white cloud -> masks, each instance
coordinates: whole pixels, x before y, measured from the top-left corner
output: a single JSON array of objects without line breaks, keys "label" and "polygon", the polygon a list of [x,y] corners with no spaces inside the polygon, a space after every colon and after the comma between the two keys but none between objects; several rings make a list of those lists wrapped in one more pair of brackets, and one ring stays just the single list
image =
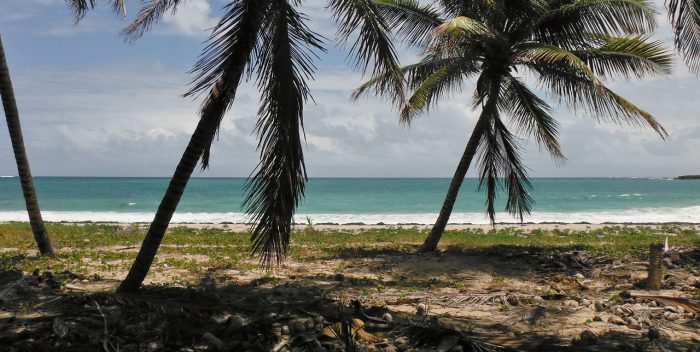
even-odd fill
[{"label": "white cloud", "polygon": [[[190,78],[187,74],[158,65],[124,67],[109,65],[86,69],[55,71],[49,68],[34,68],[13,73],[29,153],[37,175],[169,175],[181,154],[197,121],[198,102],[180,97]],[[362,81],[356,74],[322,70],[317,77],[321,88],[311,85],[317,104],[306,104],[305,123],[307,135],[306,158],[310,176],[403,176],[450,177],[479,113],[469,108],[469,91],[455,96],[430,114],[416,119],[410,128],[400,126],[396,114],[387,104],[376,99],[363,99],[354,104],[349,100],[350,89]],[[697,79],[672,78],[619,87],[622,94],[655,114],[667,127],[672,137],[664,143],[649,130],[597,123],[593,119],[576,116],[565,109],[558,109],[555,114],[561,122],[561,142],[569,160],[560,168],[532,142],[528,142],[525,159],[534,176],[666,176],[693,172],[694,162],[700,158],[700,136],[694,112],[700,108],[693,95],[700,87]],[[256,118],[258,96],[254,86],[249,83],[242,87],[236,102],[223,123],[220,138],[213,147],[212,169],[205,174],[214,176],[247,176],[257,163],[256,138],[252,133]],[[0,175],[14,172],[11,152],[6,148],[0,148]],[[0,136],[0,145],[10,145],[5,134]]]},{"label": "white cloud", "polygon": [[[13,73],[26,141],[35,175],[89,175],[170,176],[196,124],[198,103],[180,97],[192,77],[184,73],[185,68],[174,69],[171,62],[146,65],[137,60],[125,64],[106,61],[78,69],[64,69],[49,60],[42,66],[33,65]],[[462,93],[440,102],[440,107],[414,121],[411,128],[400,127],[396,113],[386,102],[367,97],[353,104],[349,93],[363,81],[359,74],[343,67],[338,50],[332,49],[330,60],[323,56],[316,80],[310,83],[316,104],[310,102],[305,109],[305,125],[307,134],[306,159],[310,176],[405,176],[448,177],[452,175],[478,114],[470,109],[470,86]],[[560,168],[531,141],[526,143],[525,159],[534,176],[669,176],[685,173],[697,173],[696,163],[700,158],[700,133],[695,112],[700,110],[700,103],[695,96],[700,87],[700,81],[678,65],[678,73],[670,77],[649,80],[611,83],[613,88],[657,117],[669,129],[670,139],[664,143],[649,130],[597,123],[593,119],[576,116],[566,109],[557,109],[556,116],[561,122],[561,140],[568,159]],[[257,163],[256,138],[252,135],[259,99],[254,86],[249,82],[240,91],[235,104],[224,120],[220,137],[213,147],[212,169],[207,176],[247,176]],[[167,17],[155,31],[183,36],[205,36],[204,30],[214,24],[215,13],[210,6],[220,6],[215,2],[191,0],[183,3],[175,17]],[[329,14],[314,0],[306,12],[312,17],[324,19],[314,26],[327,35],[332,35],[332,27],[325,22]],[[0,174],[14,174],[14,164],[9,148],[0,148]],[[167,53],[162,59],[179,51],[192,57],[201,47],[178,49],[153,47]],[[123,50],[134,50],[134,57],[147,50],[143,45]],[[0,133],[0,145],[10,145],[6,134]],[[99,23],[99,17],[80,24]],[[119,29],[110,28],[111,37]],[[64,18],[68,28],[71,18]],[[660,16],[661,25],[668,21]]]},{"label": "white cloud", "polygon": [[181,3],[174,14],[168,14],[164,16],[163,21],[168,27],[168,30],[158,32],[162,33],[175,33],[196,38],[203,38],[207,36],[207,31],[217,24],[217,19],[212,16],[212,8],[207,0],[190,0]]}]

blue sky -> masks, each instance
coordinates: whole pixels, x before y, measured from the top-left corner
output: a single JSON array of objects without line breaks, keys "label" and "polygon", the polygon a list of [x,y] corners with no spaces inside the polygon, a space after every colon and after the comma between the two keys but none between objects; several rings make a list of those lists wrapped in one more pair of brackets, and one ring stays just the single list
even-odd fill
[{"label": "blue sky", "polygon": [[[89,14],[77,27],[63,0],[1,0],[0,5],[0,30],[10,66],[34,175],[75,176],[170,176],[196,124],[199,101],[181,97],[193,77],[187,73],[203,47],[209,28],[216,23],[225,0],[186,0],[174,16],[168,16],[142,39],[131,46],[123,42],[118,33],[138,11],[139,2],[128,2],[128,19],[117,18],[105,6]],[[317,61],[318,73],[311,85],[315,103],[308,103],[305,112],[307,168],[311,177],[451,177],[478,113],[470,110],[470,87],[414,122],[410,128],[399,126],[396,114],[386,103],[376,99],[364,99],[356,103],[349,100],[350,92],[364,80],[347,66],[343,49],[329,43],[330,50]],[[555,112],[561,123],[561,141],[568,161],[557,165],[531,141],[524,141],[526,161],[534,177],[638,176],[647,177],[700,173],[700,125],[698,121],[700,79],[689,74],[678,59],[675,73],[669,77],[632,81],[607,82],[611,87],[658,118],[672,135],[664,142],[651,131],[633,127],[599,124],[593,119],[560,108]],[[259,95],[251,83],[243,87],[233,108],[225,118],[220,137],[213,150],[211,169],[195,176],[247,176],[257,163],[256,138],[252,135]],[[325,1],[307,1],[303,9],[312,19],[313,28],[330,38],[334,37],[333,24],[324,8]],[[0,175],[15,175],[16,169],[7,132],[0,132]],[[671,42],[671,34],[666,18],[661,16],[658,38]],[[409,52],[401,51],[407,64],[415,57]],[[655,0],[660,12],[662,0]]]}]

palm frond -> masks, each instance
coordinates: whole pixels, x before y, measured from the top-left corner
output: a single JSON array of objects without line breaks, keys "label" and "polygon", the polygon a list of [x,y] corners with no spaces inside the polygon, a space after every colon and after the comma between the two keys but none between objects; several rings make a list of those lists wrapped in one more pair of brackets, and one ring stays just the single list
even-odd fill
[{"label": "palm frond", "polygon": [[303,129],[303,106],[309,95],[309,88],[306,82],[315,69],[312,62],[315,50],[323,50],[320,37],[309,29],[304,22],[306,18],[295,10],[286,0],[270,0],[271,21],[264,30],[264,36],[258,64],[258,85],[262,92],[262,100],[258,115],[256,130],[260,138],[258,146],[261,161],[246,185],[246,195],[244,205],[255,224],[251,234],[253,253],[259,254],[262,265],[269,267],[274,259],[278,264],[287,252],[295,208],[303,198],[306,178],[301,137]]},{"label": "palm frond", "polygon": [[[351,96],[353,100],[357,100],[364,95],[374,93],[381,97],[387,97],[392,100],[396,98],[390,92],[382,90],[381,87],[392,84],[395,79],[395,72],[389,72],[376,75],[374,76],[358,87],[353,91]],[[400,68],[401,72],[405,72],[416,66],[415,64],[406,66]]]},{"label": "palm frond", "polygon": [[494,38],[498,36],[498,33],[488,26],[478,20],[464,16],[460,16],[445,21],[434,30],[437,35],[449,35],[462,38],[473,38],[473,40],[481,40],[484,38]]},{"label": "palm frond", "polygon": [[355,67],[364,73],[370,70],[372,77],[388,73],[388,79],[384,80],[381,85],[377,86],[377,91],[391,92],[390,96],[396,105],[401,104],[405,97],[401,72],[398,57],[389,35],[390,31],[375,3],[371,0],[329,0],[329,7],[332,12],[332,17],[338,24],[338,37],[341,43],[346,44],[352,34],[358,31],[357,37],[350,48],[350,56]]},{"label": "palm frond", "polygon": [[530,62],[534,62],[543,65],[564,65],[581,73],[597,86],[602,84],[588,65],[574,53],[564,48],[552,45],[528,44],[519,50],[513,64],[526,64]]},{"label": "palm frond", "polygon": [[127,13],[127,9],[126,0],[112,0],[112,8],[114,12],[119,14],[124,17],[125,17]]},{"label": "palm frond", "polygon": [[121,31],[121,35],[125,38],[125,40],[131,43],[142,37],[152,26],[160,21],[165,13],[169,11],[174,14],[182,0],[151,0],[140,9],[135,19],[125,28]]},{"label": "palm frond", "polygon": [[523,130],[527,134],[533,136],[540,146],[544,146],[553,158],[560,160],[565,159],[557,138],[558,130],[558,123],[551,114],[551,109],[549,105],[526,87],[524,83],[511,75],[507,75],[504,80],[503,94],[502,98],[499,102],[503,110],[512,116],[516,121],[516,127]]},{"label": "palm frond", "polygon": [[638,107],[628,100],[614,92],[608,88],[604,87],[602,99],[606,99],[614,103],[618,111],[618,116],[613,118],[614,121],[618,123],[625,122],[625,123],[642,127],[646,125],[654,130],[663,139],[667,138],[668,134],[664,127],[648,112]]},{"label": "palm frond", "polygon": [[376,5],[387,24],[388,28],[393,29],[392,33],[403,38],[404,42],[410,45],[421,47],[426,45],[430,42],[433,30],[443,22],[435,8],[431,5],[421,5],[417,0],[375,0]]},{"label": "palm frond", "polygon": [[[448,64],[456,64],[460,63],[465,67],[476,65],[471,58],[465,57],[456,57],[447,55],[444,57],[438,53],[435,55],[432,53],[423,57],[420,62],[399,68],[404,77],[404,81],[407,89],[415,89],[421,85],[421,80],[429,76],[441,67]],[[387,81],[392,80],[391,73],[385,73],[375,76],[368,80],[353,91],[352,95],[353,99],[359,99],[362,95],[369,94],[383,85],[388,84]],[[378,92],[380,97],[390,98],[391,92],[383,91]]]},{"label": "palm frond", "polygon": [[603,44],[596,47],[574,51],[574,54],[586,63],[596,75],[603,77],[641,78],[645,76],[665,75],[671,72],[673,60],[672,53],[665,49],[662,41],[650,41],[648,37],[635,36],[633,37],[613,37],[601,38]]},{"label": "palm frond", "polygon": [[23,276],[18,279],[14,281],[8,283],[4,286],[0,288],[0,309],[8,309],[15,305],[15,304],[22,296],[22,291],[27,291],[29,284],[27,276]]},{"label": "palm frond", "polygon": [[667,132],[663,127],[652,115],[613,92],[601,83],[592,81],[588,76],[573,68],[561,63],[555,65],[551,64],[528,63],[527,65],[538,75],[541,86],[548,91],[561,102],[566,104],[574,110],[583,109],[593,117],[599,120],[608,120],[618,123],[625,123],[631,125],[641,126],[645,125],[651,128],[663,138],[667,137]]},{"label": "palm frond", "polygon": [[657,13],[652,6],[652,2],[648,0],[580,0],[576,1],[555,1],[549,2],[550,7],[537,22],[533,29],[535,35],[546,35],[554,33],[565,33],[566,35],[558,38],[565,40],[579,40],[582,33],[596,33],[608,36],[617,36],[647,34],[652,32],[657,26],[656,17]]},{"label": "palm frond", "polygon": [[534,201],[530,195],[529,190],[531,190],[532,186],[528,179],[527,171],[520,157],[520,148],[514,137],[508,130],[501,120],[497,119],[494,124],[497,135],[502,146],[503,156],[503,170],[505,186],[508,194],[505,210],[510,214],[517,217],[522,222],[525,214],[529,214],[532,208]]},{"label": "palm frond", "polygon": [[680,52],[684,59],[687,66],[696,74],[700,73],[700,0],[666,0],[665,3],[668,10],[671,23],[675,36],[675,47]]},{"label": "palm frond", "polygon": [[493,0],[462,0],[458,1],[452,0],[438,0],[444,12],[450,17],[465,16],[472,16],[475,14],[480,14],[484,15],[488,12],[492,11],[498,4],[498,2]]},{"label": "palm frond", "polygon": [[88,11],[93,10],[96,4],[96,0],[66,0],[66,3],[72,10],[75,14],[76,19],[76,23],[86,15]]},{"label": "palm frond", "polygon": [[263,22],[268,8],[267,4],[254,0],[238,0],[227,5],[225,14],[214,29],[203,52],[191,72],[197,74],[190,90],[184,96],[194,96],[206,91],[208,92],[201,108],[201,119],[207,121],[207,139],[201,158],[202,168],[207,168],[209,164],[210,149],[224,115],[234,101],[237,90],[246,68],[254,58]]},{"label": "palm frond", "polygon": [[[70,7],[75,14],[75,21],[78,22],[86,15],[88,11],[93,10],[96,5],[97,0],[65,0],[67,5]],[[123,17],[126,16],[126,8],[127,10],[126,0],[108,0],[111,4],[112,10],[117,14]]]},{"label": "palm frond", "polygon": [[497,114],[490,116],[491,122],[489,127],[483,135],[478,154],[480,179],[479,184],[479,191],[486,189],[486,212],[491,222],[495,224],[495,205],[499,188],[504,187],[507,192],[506,211],[523,221],[525,214],[530,212],[533,201],[528,191],[531,187],[526,170],[519,156],[519,147],[514,137],[502,122]]},{"label": "palm frond", "polygon": [[429,110],[432,105],[436,104],[438,100],[453,92],[459,92],[464,81],[477,72],[477,69],[468,58],[457,57],[455,58],[436,60],[429,60],[422,63],[425,65],[414,67],[411,71],[407,72],[409,85],[414,91],[400,111],[400,122],[409,123],[418,115]]},{"label": "palm frond", "polygon": [[502,161],[500,146],[493,130],[493,121],[490,121],[488,129],[483,133],[478,152],[477,151],[479,170],[479,180],[478,191],[482,191],[486,187],[486,212],[491,223],[495,224],[495,204],[498,193],[498,182],[500,169]]}]

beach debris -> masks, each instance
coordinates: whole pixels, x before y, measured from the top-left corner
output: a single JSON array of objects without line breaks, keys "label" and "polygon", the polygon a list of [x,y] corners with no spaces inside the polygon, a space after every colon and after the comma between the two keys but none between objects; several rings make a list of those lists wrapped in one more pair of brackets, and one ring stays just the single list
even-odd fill
[{"label": "beach debris", "polygon": [[286,339],[282,339],[275,345],[274,345],[270,351],[273,352],[278,352],[282,350],[286,345],[287,347],[288,342]]},{"label": "beach debris", "polygon": [[612,324],[619,325],[626,325],[626,321],[620,317],[618,316],[613,315],[608,318],[607,322]]},{"label": "beach debris", "polygon": [[[181,288],[147,287],[144,296],[122,296],[104,292],[97,294],[72,290],[68,285],[82,285],[59,273],[38,273],[24,276],[29,297],[42,297],[29,305],[41,313],[62,312],[59,319],[69,330],[63,338],[53,328],[54,315],[47,314],[34,321],[21,321],[32,334],[22,332],[20,324],[0,319],[0,343],[16,350],[70,350],[82,345],[97,350],[105,340],[122,350],[215,350],[217,338],[230,351],[256,350],[285,352],[314,350],[341,351],[345,342],[327,329],[342,328],[342,320],[349,328],[356,325],[354,318],[363,322],[363,327],[347,336],[359,335],[356,340],[357,350],[375,351],[422,350],[471,351],[468,342],[476,337],[504,343],[515,350],[520,343],[542,343],[543,337],[537,331],[572,317],[570,311],[576,308],[579,326],[565,333],[562,350],[579,340],[598,346],[582,350],[624,350],[608,344],[625,339],[632,344],[663,344],[684,351],[693,334],[698,332],[690,319],[696,316],[697,300],[691,299],[700,285],[700,271],[694,269],[700,258],[700,250],[674,246],[665,256],[663,265],[667,273],[663,295],[629,287],[644,269],[639,257],[631,256],[604,264],[581,251],[575,258],[590,267],[581,269],[567,263],[567,269],[543,272],[537,264],[533,278],[519,278],[500,288],[477,284],[464,287],[438,285],[401,292],[390,284],[381,292],[358,296],[367,309],[348,311],[343,315],[336,314],[339,301],[373,285],[374,280],[342,288],[344,296],[333,295],[339,286],[323,282],[330,295],[317,294],[303,284],[248,285],[239,283],[210,291]],[[472,335],[461,325],[459,308],[492,315],[474,324],[479,330],[487,323],[499,322],[511,330],[497,339],[479,332]],[[410,335],[416,327],[438,331],[454,329],[423,343]],[[397,279],[406,274],[405,285],[411,287],[414,274],[399,271],[391,274]],[[537,251],[528,248],[528,256],[515,260],[532,261],[550,254],[536,255]],[[0,292],[19,278],[0,280]],[[53,276],[60,289],[55,291],[45,282]],[[412,313],[417,313],[421,303],[426,315],[416,318]],[[92,306],[93,298],[101,306],[102,316]],[[19,308],[25,307],[26,298],[19,294]],[[654,343],[654,333],[665,334]],[[300,282],[304,276],[297,274],[292,280]],[[528,324],[528,312],[533,312],[532,324]],[[671,279],[680,283],[674,287],[668,286]],[[28,339],[37,335],[47,336],[41,339]],[[509,310],[499,310],[503,306],[514,306]],[[591,329],[591,336],[580,329]],[[218,298],[209,298],[212,291]],[[373,338],[364,340],[365,333]],[[363,275],[358,269],[353,275]]]},{"label": "beach debris", "polygon": [[212,347],[217,351],[225,351],[226,347],[223,341],[215,336],[211,333],[207,332],[203,334],[202,339],[205,341]]},{"label": "beach debris", "polygon": [[652,328],[649,328],[646,335],[650,340],[654,340],[658,339],[662,336],[660,330],[657,328]]},{"label": "beach debris", "polygon": [[662,261],[663,265],[667,268],[672,269],[677,267],[673,261],[672,258],[666,257],[662,259]]},{"label": "beach debris", "polygon": [[[349,328],[351,335],[354,339],[360,339],[366,341],[375,341],[376,339],[373,335],[365,330],[365,324],[362,320],[358,319],[352,319],[349,324]],[[342,323],[336,323],[331,325],[324,328],[321,333],[324,336],[330,338],[342,338]]]},{"label": "beach debris", "polygon": [[598,343],[599,336],[595,333],[590,330],[584,330],[579,336],[578,340],[581,344],[590,345],[597,345]]},{"label": "beach debris", "polygon": [[[495,291],[497,292],[481,293],[465,293],[457,294],[451,301],[452,305],[488,305],[512,307],[520,304],[523,302],[530,302],[534,301],[536,296],[529,294],[519,293],[504,291]],[[559,294],[557,292],[553,294]]]},{"label": "beach debris", "polygon": [[0,308],[5,308],[13,305],[15,301],[19,298],[23,290],[25,290],[28,283],[26,279],[22,277],[4,286],[0,291]]},{"label": "beach debris", "polygon": [[681,313],[685,312],[700,313],[700,302],[693,300],[685,298],[660,295],[650,295],[638,293],[634,293],[634,297],[640,298],[653,301],[662,304],[667,307],[680,307],[683,311],[678,311],[678,308],[676,308],[676,312]]},{"label": "beach debris", "polygon": [[388,322],[393,322],[393,318],[391,314],[387,312],[382,315],[382,319]]},{"label": "beach debris", "polygon": [[437,351],[440,352],[446,352],[451,351],[458,345],[461,338],[460,336],[455,334],[456,335],[450,335],[443,337],[438,346],[437,347]]},{"label": "beach debris", "polygon": [[619,293],[619,297],[622,299],[628,299],[633,298],[633,297],[630,291],[626,290],[624,290]]},{"label": "beach debris", "polygon": [[416,307],[416,314],[419,316],[423,316],[427,315],[427,308],[425,304],[423,303],[419,303]]},{"label": "beach debris", "polygon": [[235,334],[237,331],[247,325],[250,322],[246,318],[239,315],[232,315],[228,317],[225,323],[225,328],[224,333],[227,335]]},{"label": "beach debris", "polygon": [[664,311],[663,316],[666,320],[673,321],[677,320],[681,317],[680,314],[671,312],[665,312]]},{"label": "beach debris", "polygon": [[53,321],[52,327],[54,332],[59,338],[63,338],[67,336],[69,331],[69,327],[63,321],[63,320],[58,317],[55,317]]},{"label": "beach debris", "polygon": [[563,306],[568,307],[578,307],[579,305],[579,303],[577,301],[573,300],[565,300],[562,302]]},{"label": "beach debris", "polygon": [[503,350],[499,346],[474,339],[456,330],[448,328],[437,326],[416,325],[407,328],[410,343],[420,351],[424,350],[449,351],[474,351],[493,352]]},{"label": "beach debris", "polygon": [[663,256],[663,244],[651,244],[650,247],[648,274],[646,284],[646,288],[652,290],[657,290],[661,289],[662,285],[663,271],[663,264],[662,260]]}]

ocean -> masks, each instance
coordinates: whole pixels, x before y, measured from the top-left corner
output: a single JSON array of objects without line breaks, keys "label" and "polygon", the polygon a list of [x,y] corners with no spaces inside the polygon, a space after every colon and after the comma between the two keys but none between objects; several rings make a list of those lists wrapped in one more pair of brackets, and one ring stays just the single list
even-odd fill
[{"label": "ocean", "polygon": [[[537,178],[532,180],[531,194],[536,202],[531,215],[525,217],[524,222],[599,223],[612,222],[627,223],[665,223],[669,222],[700,223],[700,180],[681,181],[668,178]],[[418,224],[430,224],[434,222],[449,185],[450,179],[425,178],[376,179],[350,178],[315,178],[308,182],[305,202],[298,208],[295,222],[306,223],[308,217],[313,223]],[[44,219],[53,222],[150,222],[167,187],[170,178],[36,177],[35,182]],[[194,178],[190,182],[173,219],[174,223],[239,223],[247,221],[241,207],[245,178]],[[466,179],[449,223],[487,224],[488,220],[484,213],[485,194],[477,192],[477,179]],[[0,221],[28,221],[18,177],[1,177],[0,182]],[[496,222],[515,223],[519,221],[506,213],[498,213]],[[503,210],[503,194],[498,208]]]}]

